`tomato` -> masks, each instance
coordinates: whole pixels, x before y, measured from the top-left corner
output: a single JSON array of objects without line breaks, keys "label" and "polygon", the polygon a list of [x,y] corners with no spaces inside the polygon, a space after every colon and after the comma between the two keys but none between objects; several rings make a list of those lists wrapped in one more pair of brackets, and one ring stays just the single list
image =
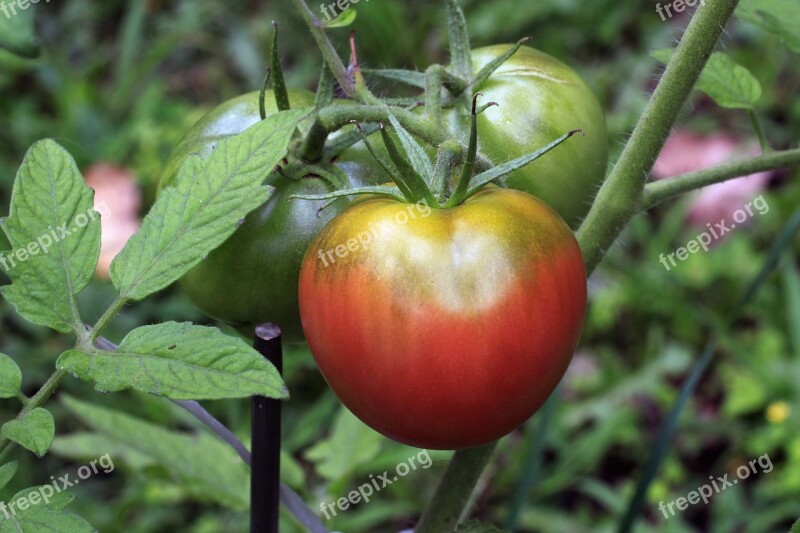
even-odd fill
[{"label": "tomato", "polygon": [[343,403],[361,420],[384,435],[408,445],[433,449],[457,449],[476,446],[498,439],[528,419],[553,391],[565,372],[578,342],[586,310],[586,279],[581,253],[571,230],[559,216],[544,203],[524,192],[489,186],[452,209],[435,209],[374,196],[357,202],[328,224],[311,244],[304,259],[299,286],[300,308],[304,333],[322,374]]},{"label": "tomato", "polygon": [[[513,173],[506,178],[506,185],[537,196],[553,208],[575,229],[589,210],[591,202],[605,175],[608,157],[608,140],[603,110],[593,93],[574,70],[547,54],[523,45],[518,51],[475,90],[484,94],[480,102],[495,102],[500,105],[484,110],[478,120],[480,134],[479,151],[498,165],[537,150],[570,130],[583,128],[586,137],[576,137],[530,165]],[[476,73],[487,64],[508,50],[511,45],[495,45],[472,51],[473,67]],[[465,107],[450,111],[445,117],[452,132],[465,138],[469,128],[469,110]]]},{"label": "tomato", "polygon": [[[195,304],[207,315],[235,326],[245,335],[252,335],[253,326],[267,321],[279,324],[287,341],[302,339],[296,290],[301,262],[307,246],[325,224],[348,205],[346,200],[339,201],[317,214],[324,202],[289,199],[292,194],[315,194],[329,192],[331,187],[321,179],[310,176],[300,180],[292,180],[273,173],[265,179],[277,189],[271,198],[247,217],[242,225],[227,241],[181,279],[180,284]],[[175,180],[178,170],[188,156],[194,153],[207,154],[225,137],[240,133],[260,120],[257,91],[233,99],[214,109],[198,121],[176,145],[161,179],[161,187],[168,186]],[[352,186],[378,182],[385,178],[365,148],[354,147],[343,154],[336,164],[350,177]],[[290,103],[293,108],[314,106],[314,94],[304,91],[290,91]],[[274,97],[270,91],[265,99],[267,114],[277,112]]]}]

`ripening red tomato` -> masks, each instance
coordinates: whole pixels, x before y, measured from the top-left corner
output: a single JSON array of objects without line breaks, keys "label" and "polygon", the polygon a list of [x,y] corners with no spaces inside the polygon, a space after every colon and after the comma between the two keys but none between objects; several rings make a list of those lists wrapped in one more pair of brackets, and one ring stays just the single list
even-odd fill
[{"label": "ripening red tomato", "polygon": [[410,445],[433,449],[456,449],[476,446],[498,439],[524,422],[540,407],[562,378],[579,339],[586,308],[586,283],[584,265],[577,242],[566,223],[544,203],[524,192],[490,186],[453,208],[441,209],[374,197],[359,201],[331,221],[309,246],[300,275],[299,294],[303,330],[320,370],[339,398],[360,419],[384,435]]}]

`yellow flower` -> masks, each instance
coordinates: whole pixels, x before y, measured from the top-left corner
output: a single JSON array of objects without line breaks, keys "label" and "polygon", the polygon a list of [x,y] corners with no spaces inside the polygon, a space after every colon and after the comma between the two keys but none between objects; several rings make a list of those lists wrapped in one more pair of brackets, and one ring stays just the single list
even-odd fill
[{"label": "yellow flower", "polygon": [[772,423],[782,423],[790,416],[791,410],[788,404],[782,401],[774,402],[769,404],[766,410],[766,419]]}]

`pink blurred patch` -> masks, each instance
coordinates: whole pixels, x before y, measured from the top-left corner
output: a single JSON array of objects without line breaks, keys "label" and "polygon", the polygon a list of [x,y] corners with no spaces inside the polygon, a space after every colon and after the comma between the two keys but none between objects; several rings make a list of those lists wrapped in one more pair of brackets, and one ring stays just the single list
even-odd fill
[{"label": "pink blurred patch", "polygon": [[[676,131],[668,139],[654,166],[652,174],[654,178],[659,179],[705,169],[739,159],[757,155],[761,152],[757,145],[744,142],[730,135],[722,134],[703,136],[687,131]],[[687,212],[687,220],[689,224],[699,226],[731,219],[734,212],[741,208],[755,197],[764,189],[773,173],[763,172],[706,187],[695,193]]]},{"label": "pink blurred patch", "polygon": [[141,224],[138,215],[142,200],[135,176],[127,170],[107,163],[98,163],[87,169],[84,173],[87,185],[95,190],[94,207],[101,215],[101,224],[102,232],[100,257],[95,273],[99,277],[108,279],[110,265],[115,256],[123,249],[129,238],[139,230]]}]

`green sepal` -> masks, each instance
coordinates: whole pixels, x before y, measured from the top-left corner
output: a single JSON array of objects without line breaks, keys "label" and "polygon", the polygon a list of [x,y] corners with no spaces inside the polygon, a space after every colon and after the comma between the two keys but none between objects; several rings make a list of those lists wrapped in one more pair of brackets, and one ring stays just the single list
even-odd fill
[{"label": "green sepal", "polygon": [[476,193],[481,188],[487,184],[501,177],[511,173],[533,162],[553,149],[578,132],[584,134],[583,130],[577,129],[567,133],[540,149],[532,153],[513,160],[493,168],[476,176],[472,181],[472,185],[465,196],[468,197]]},{"label": "green sepal", "polygon": [[[477,106],[477,100],[481,93],[477,93],[473,98],[472,105],[470,137],[465,161],[460,179],[452,195],[444,207],[452,207],[459,204],[466,198],[466,194],[471,180],[475,170],[475,164],[477,157],[478,131],[477,124],[477,117],[478,113]],[[493,105],[497,103],[491,102],[482,107],[481,111]]]},{"label": "green sepal", "polygon": [[399,188],[391,186],[368,186],[370,187],[353,188],[324,194],[312,195],[303,194],[290,196],[291,199],[314,200],[312,201],[329,200],[349,196],[370,194],[374,195],[385,196],[403,202],[407,201],[400,192]]},{"label": "green sepal", "polygon": [[520,49],[522,45],[531,40],[530,36],[521,39],[515,44],[510,47],[506,52],[494,59],[482,68],[475,77],[475,79],[470,83],[470,87],[478,88],[501,66],[507,61]]},{"label": "green sepal", "polygon": [[276,101],[278,111],[285,111],[290,109],[289,99],[280,62],[278,39],[279,32],[277,23],[274,20],[272,23],[274,28],[273,37],[271,58],[272,78],[272,86]]}]

